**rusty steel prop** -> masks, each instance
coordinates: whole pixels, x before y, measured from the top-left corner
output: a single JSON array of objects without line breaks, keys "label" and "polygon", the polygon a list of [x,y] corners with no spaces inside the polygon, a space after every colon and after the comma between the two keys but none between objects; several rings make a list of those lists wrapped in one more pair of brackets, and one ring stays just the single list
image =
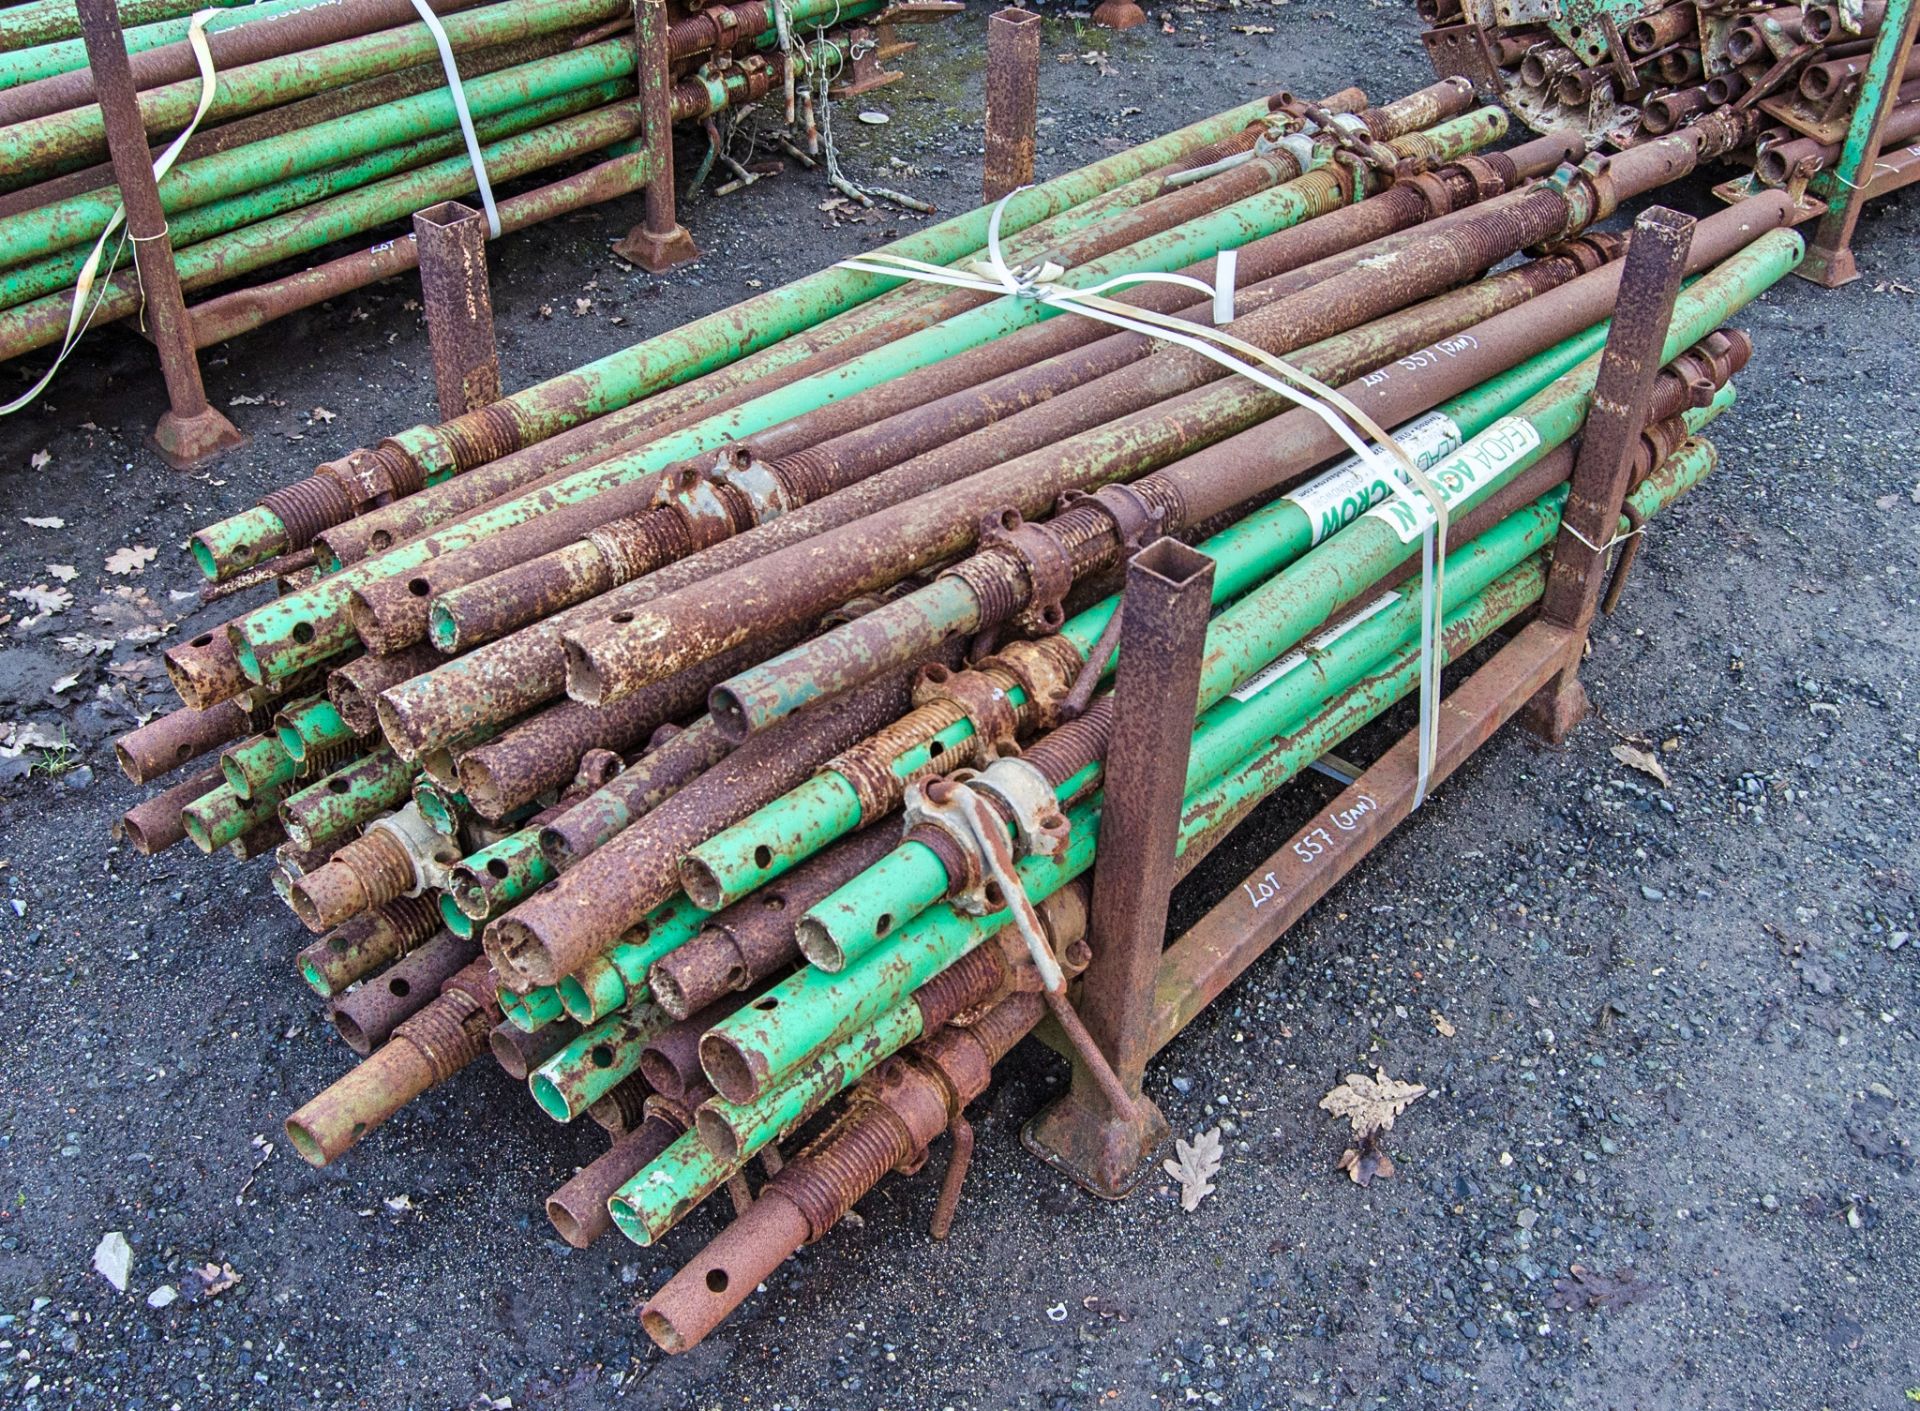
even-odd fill
[{"label": "rusty steel prop", "polygon": [[441,932],[378,975],[335,999],[329,1008],[329,1018],[348,1047],[363,1058],[388,1040],[398,1025],[425,1007],[439,992],[441,986],[474,961],[479,951],[477,942]]},{"label": "rusty steel prop", "polygon": [[512,911],[489,923],[482,940],[504,983],[517,987],[554,984],[615,940],[678,890],[677,861],[685,848],[779,796],[836,753],[900,714],[907,704],[911,673],[903,671],[792,719],[791,728],[769,733],[739,749],[653,810],[646,829],[621,834]]}]

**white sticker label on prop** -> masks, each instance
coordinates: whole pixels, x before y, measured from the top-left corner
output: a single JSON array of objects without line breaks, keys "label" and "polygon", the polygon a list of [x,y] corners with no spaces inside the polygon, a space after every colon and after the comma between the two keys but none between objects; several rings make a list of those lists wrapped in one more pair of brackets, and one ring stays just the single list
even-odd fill
[{"label": "white sticker label on prop", "polygon": [[[1313,544],[1319,543],[1389,497],[1394,481],[1384,454],[1371,462],[1352,455],[1284,497],[1308,516]],[[1463,437],[1457,424],[1439,411],[1431,411],[1403,425],[1392,434],[1422,471],[1461,446]]]},{"label": "white sticker label on prop", "polygon": [[1400,594],[1389,591],[1343,621],[1308,638],[1300,645],[1273,661],[1230,693],[1233,699],[1242,702],[1248,701],[1308,660],[1311,654],[1324,650],[1344,635],[1397,602]]},{"label": "white sticker label on prop", "polygon": [[[1436,483],[1450,511],[1458,508],[1467,498],[1508,471],[1542,445],[1542,439],[1530,420],[1509,416],[1495,423],[1474,440],[1430,469],[1429,478]],[[1367,511],[1367,517],[1381,519],[1405,544],[1417,541],[1434,522],[1434,511],[1421,494],[1408,490]]]}]

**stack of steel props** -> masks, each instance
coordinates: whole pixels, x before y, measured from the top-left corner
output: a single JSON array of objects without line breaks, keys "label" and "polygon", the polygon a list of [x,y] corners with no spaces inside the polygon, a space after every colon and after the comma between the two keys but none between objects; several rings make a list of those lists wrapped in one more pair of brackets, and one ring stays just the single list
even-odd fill
[{"label": "stack of steel props", "polygon": [[[157,184],[181,285],[189,293],[404,220],[417,210],[474,189],[473,171],[432,37],[404,0],[368,0],[326,5],[281,0],[234,16],[212,34],[218,73],[212,106],[177,165]],[[633,190],[653,180],[659,157],[647,142],[636,76],[641,61],[626,0],[539,0],[531,5],[441,3],[487,174],[498,185],[582,157],[596,165],[500,203],[503,232]],[[106,152],[106,126],[86,69],[0,95],[0,182],[16,187],[0,215],[0,358],[58,343],[66,332],[76,276],[121,198],[109,168],[93,165]],[[777,38],[765,0],[709,8],[664,25],[671,118],[696,119],[761,96],[779,81],[782,55],[756,52]],[[141,53],[140,115],[149,138],[165,138],[192,119],[203,85],[186,41]],[[194,310],[194,337],[200,347],[347,287],[336,279],[294,278]],[[133,270],[111,271],[132,258],[125,244],[109,248],[91,320],[102,323],[138,310],[142,294]],[[878,0],[846,6],[799,0],[794,21],[812,24],[877,8]],[[389,255],[353,257],[362,282],[407,266],[411,240]]]},{"label": "stack of steel props", "polygon": [[[200,773],[130,813],[125,826],[136,843],[151,851],[190,835],[202,848],[230,845],[246,856],[286,834],[276,884],[314,919],[359,911],[349,935],[335,934],[302,961],[310,982],[327,993],[368,974],[432,936],[436,907],[402,905],[440,875],[432,860],[455,861],[485,841],[504,848],[448,875],[438,914],[467,937],[475,922],[456,903],[464,897],[481,918],[544,876],[529,849],[524,806],[507,806],[486,823],[458,796],[458,778],[421,772],[447,758],[382,747],[370,702],[381,687],[421,670],[419,651],[384,657],[321,651],[311,664],[246,680],[233,644],[243,635],[211,632],[169,653],[169,668],[189,706],[123,740],[122,761],[135,779],[150,780],[227,745],[220,775]],[[563,429],[605,437],[609,448],[629,449],[651,420],[760,395],[936,320],[942,306],[911,289],[883,295],[891,282],[835,272],[767,296],[648,343],[444,428],[420,428],[405,439],[427,460],[432,446],[448,448],[450,468],[467,469],[481,427],[497,450],[532,441],[538,454],[595,444]],[[1034,225],[1027,241],[1036,251],[1111,212],[1123,216],[1159,191],[1157,171],[1189,155],[1210,158],[1254,140],[1244,129],[1271,114],[1263,100],[1024,194],[1003,228]],[[375,519],[405,511],[430,526],[449,513],[446,491],[529,483],[570,463],[554,453],[530,479],[522,467],[490,466],[401,502]],[[952,261],[980,253],[987,217],[976,212],[899,243],[902,252]],[[343,888],[355,862],[383,846],[416,848],[419,861]],[[1399,106],[1393,121],[1435,121],[1466,104],[1458,85]],[[594,784],[593,765],[619,757],[561,742],[561,784]],[[1484,119],[1452,130],[1441,142],[1482,143],[1498,135],[1499,122]],[[403,804],[398,820],[384,820],[330,872],[322,866],[341,843]],[[1195,203],[1185,199],[1165,219],[1127,226],[1123,234],[1179,222]],[[297,524],[314,497],[297,494],[275,502]],[[690,760],[702,732],[693,731],[667,755]],[[664,715],[695,707],[706,683],[699,683]],[[671,394],[646,400],[647,393],[685,376],[697,379]],[[297,653],[310,635],[295,621],[285,644]],[[271,507],[241,521],[284,527]],[[465,823],[471,848],[446,841]],[[621,735],[633,749],[651,726]],[[430,998],[432,988],[409,982],[410,995]],[[492,497],[524,510],[526,496]],[[478,833],[499,824],[513,840]],[[1340,106],[1364,107],[1358,94],[1347,94]]]},{"label": "stack of steel props", "polygon": [[[1290,560],[1352,515],[1250,507],[1339,451],[1339,438],[1286,401],[1190,353],[1038,303],[833,270],[439,428],[415,428],[195,540],[213,574],[282,573],[303,544],[332,571],[168,654],[181,693],[197,705],[124,742],[136,769],[182,764],[270,718],[275,738],[227,750],[225,783],[183,810],[207,847],[284,826],[275,885],[320,936],[300,962],[366,1063],[289,1119],[294,1144],[312,1161],[332,1160],[416,1095],[491,1049],[554,1118],[591,1114],[619,1136],[612,1151],[553,1197],[555,1227],[582,1243],[616,1222],[651,1240],[849,1085],[902,1044],[978,1042],[988,1068],[1044,1007],[1072,1022],[1061,984],[1085,962],[1072,915],[975,916],[941,902],[967,858],[925,834],[951,794],[924,790],[909,841],[883,825],[915,779],[1050,731],[1098,679],[1110,569],[1122,550],[1161,533],[1212,538],[1223,605],[1285,575]],[[1213,275],[1217,250],[1238,246],[1233,334],[1362,399],[1376,386],[1387,423],[1441,406],[1457,439],[1560,389],[1540,415],[1558,445],[1576,433],[1588,394],[1577,376],[1613,297],[1618,238],[1582,234],[1615,200],[1682,174],[1710,150],[1708,124],[1603,174],[1558,140],[1472,158],[1502,125],[1449,85],[1345,119],[1321,105],[1258,104],[1011,198],[1003,210],[1004,258],[1018,266],[1054,253],[1069,285],[1142,269]],[[743,714],[701,715],[710,688],[812,638],[830,662],[843,633],[955,579],[974,595],[976,618],[785,702],[747,733]],[[595,671],[608,704],[557,700],[583,629],[634,627],[656,606],[703,612],[750,572],[793,577],[794,600],[740,599],[750,631],[699,635],[644,682]],[[1063,870],[1091,862],[1100,751],[1084,746],[1030,833],[1065,840]],[[1664,462],[1742,351],[1737,341],[1707,345],[1666,388],[1647,463]],[[1472,539],[1526,509],[1547,536],[1567,456],[1556,452],[1460,532]],[[1774,271],[1765,261],[1704,276],[1687,327],[1697,342]],[[963,268],[982,254],[984,212],[901,241],[900,252]],[[1695,252],[1703,268],[1786,216],[1782,199],[1709,221]],[[462,589],[523,574],[559,613],[527,623],[525,595],[492,623],[464,615],[486,596]],[[1216,772],[1255,750],[1262,714],[1232,720],[1216,700],[1202,725]],[[1187,287],[1147,285],[1124,299],[1200,326],[1216,303]],[[1399,696],[1347,684],[1312,698],[1355,728]],[[959,637],[1017,619],[1032,633],[962,670]],[[1101,492],[1059,515],[1065,552],[1048,550],[1025,525],[1064,490]],[[1351,639],[1376,654],[1404,643],[1405,601]],[[855,804],[819,829],[798,794],[836,781]],[[1006,1028],[943,1041],[948,1016],[1007,1007]],[[849,930],[810,926],[879,896],[900,898]],[[617,587],[551,574],[591,550]],[[897,547],[849,578],[848,559],[875,532]],[[1235,478],[1209,472],[1272,441],[1263,469]],[[1107,708],[1098,701],[1058,738],[1093,739]],[[1266,635],[1230,668],[1251,671],[1285,649]],[[722,879],[715,860],[730,847],[763,876]],[[766,825],[783,811],[814,832],[793,842]],[[1540,257],[1488,279],[1483,272],[1538,244]],[[1393,574],[1399,561],[1376,554],[1359,586]],[[1010,553],[1017,573],[980,571]]]},{"label": "stack of steel props", "polygon": [[1850,238],[1860,204],[1920,179],[1920,58],[1911,51],[1919,11],[1910,0],[1866,0],[1866,4],[1802,3],[1757,8],[1724,0],[1701,4],[1640,0],[1574,0],[1544,16],[1503,23],[1493,0],[1421,0],[1429,55],[1438,74],[1468,76],[1482,92],[1500,95],[1517,116],[1540,131],[1571,129],[1620,149],[1675,130],[1708,114],[1735,111],[1752,117],[1752,135],[1729,154],[1752,172],[1715,189],[1726,200],[1742,199],[1763,188],[1787,189],[1800,203],[1803,218],[1831,214],[1813,240],[1802,273],[1830,285],[1852,277]]},{"label": "stack of steel props", "polygon": [[[920,820],[901,849],[810,912],[799,936],[811,965],[710,1029],[702,1041],[704,1069],[723,1100],[749,1107],[898,1004],[898,987],[920,985],[970,956],[981,937],[1050,895],[1104,855],[1100,766],[1114,722],[1110,695],[1073,720],[1031,741],[1023,753],[915,791]],[[1184,871],[1254,805],[1419,685],[1419,576],[1375,597],[1417,550],[1420,502],[1391,500],[1348,517],[1337,498],[1357,491],[1364,506],[1373,471],[1353,465],[1293,493],[1239,526],[1289,543],[1297,557],[1249,591],[1241,577],[1223,587],[1217,572],[1233,558],[1232,530],[1209,543],[1219,560],[1184,554],[1199,599],[1228,600],[1192,657],[1198,718],[1174,773],[1178,817],[1164,820]],[[953,1130],[955,1164],[965,1168],[964,1105],[985,1087],[994,1061],[1044,1013],[1031,994],[1014,1013],[980,1016],[980,1031],[943,1031],[890,1060],[856,1088],[839,1119],[770,1176],[746,1211],[646,1304],[642,1324],[659,1345],[676,1352],[696,1344],[803,1243],[820,1237],[889,1170],[916,1170],[941,1131]],[[1465,542],[1447,559],[1448,614],[1438,650],[1451,662],[1536,608],[1550,613],[1561,516],[1589,510],[1584,487],[1556,485],[1588,457],[1581,426],[1604,366],[1597,351],[1432,464]],[[1798,236],[1776,229],[1709,271],[1678,303],[1648,379],[1615,535],[1632,534],[1712,468],[1714,449],[1694,434],[1731,401],[1725,379],[1746,360],[1747,340],[1713,325],[1789,271],[1802,253]],[[1152,1007],[1138,1040],[1143,1062],[1279,933],[1274,923],[1252,945],[1178,942],[1148,981]],[[678,1212],[673,1198],[703,1181],[700,1154],[671,1148],[612,1198],[615,1223],[642,1242],[655,1238]],[[1375,839],[1398,818],[1358,823],[1383,805],[1364,789],[1371,772],[1327,813]],[[1489,733],[1478,696],[1439,767],[1448,772]],[[1028,1129],[1028,1144],[1071,1172],[1087,1151],[1056,1147],[1043,1118]],[[1285,889],[1271,880],[1256,905],[1279,899],[1293,917],[1329,883]],[[1160,573],[1184,556],[1154,553],[1165,541],[1136,558],[1134,572]],[[1306,828],[1295,838],[1306,868],[1330,847]],[[1486,671],[1510,701],[1525,700],[1531,685],[1500,682],[1499,656]],[[958,1179],[949,1170],[936,1235],[951,1217]],[[1125,875],[1153,865],[1115,842]],[[1143,693],[1172,688],[1153,659]],[[970,815],[956,804],[968,793],[991,810]],[[938,881],[923,887],[911,874],[924,865]],[[1389,756],[1418,754],[1411,735]],[[1443,444],[1466,432],[1459,425],[1439,431]],[[1095,964],[1113,963],[1094,935]],[[1157,956],[1161,919],[1148,932]],[[1120,1101],[1142,1103],[1137,1084]],[[1602,461],[1610,438],[1596,431]]]}]

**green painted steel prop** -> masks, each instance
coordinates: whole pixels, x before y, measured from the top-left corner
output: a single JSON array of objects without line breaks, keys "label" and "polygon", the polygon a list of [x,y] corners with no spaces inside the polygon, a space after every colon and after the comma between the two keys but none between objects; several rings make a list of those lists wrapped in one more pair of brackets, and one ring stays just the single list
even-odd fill
[{"label": "green painted steel prop", "polygon": [[[726,364],[873,299],[901,282],[829,268],[524,390],[499,404],[513,419],[521,445],[529,445]],[[1223,138],[1268,112],[1262,99],[1238,107],[1019,193],[1003,215],[1002,233],[1013,235],[1099,198],[1179,158],[1188,149]],[[222,577],[281,553],[288,545],[285,527],[273,512],[260,507],[201,531],[193,539],[195,557],[208,577]],[[890,253],[944,265],[971,257],[984,250],[987,212],[973,210],[880,247]],[[430,483],[464,469],[448,427],[423,425],[391,437],[391,445],[423,467]]]}]

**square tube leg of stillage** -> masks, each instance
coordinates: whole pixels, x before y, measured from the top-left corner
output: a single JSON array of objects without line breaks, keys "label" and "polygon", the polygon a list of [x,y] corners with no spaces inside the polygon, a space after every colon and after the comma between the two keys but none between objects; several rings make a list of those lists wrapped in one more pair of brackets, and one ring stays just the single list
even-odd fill
[{"label": "square tube leg of stillage", "polygon": [[637,82],[640,99],[644,141],[649,155],[649,180],[644,190],[643,220],[614,249],[618,255],[650,273],[661,274],[700,255],[689,232],[677,222],[672,130],[672,78],[668,41],[669,17],[665,0],[635,0]]},{"label": "square tube leg of stillage", "polygon": [[989,17],[983,200],[990,204],[1034,180],[1038,85],[1042,20],[1040,15],[1017,8],[1006,8]]},{"label": "square tube leg of stillage", "polygon": [[1141,1092],[1145,1065],[1151,1054],[1149,1023],[1164,942],[1169,895],[1177,876],[1176,852],[1213,578],[1213,561],[1175,539],[1161,539],[1131,559],[1123,594],[1113,730],[1104,765],[1104,798],[1090,920],[1092,956],[1076,1005],[1078,1015],[1133,1102],[1131,1111],[1117,1111],[1091,1073],[1077,1063],[1069,1093],[1030,1122],[1022,1136],[1028,1148],[1096,1195],[1118,1199],[1135,1185],[1167,1133],[1167,1122]]},{"label": "square tube leg of stillage", "polygon": [[1828,206],[1808,243],[1805,259],[1795,273],[1826,288],[1838,287],[1859,277],[1852,249],[1853,235],[1881,162],[1882,136],[1888,115],[1893,111],[1920,20],[1920,4],[1914,0],[1887,0],[1882,26],[1862,80],[1838,161],[1813,182]]},{"label": "square tube leg of stillage", "polygon": [[414,214],[413,223],[440,417],[445,422],[500,399],[502,390],[486,255],[487,224],[483,214],[457,201],[445,201]]},{"label": "square tube leg of stillage", "polygon": [[1577,673],[1587,632],[1595,613],[1643,430],[1695,224],[1693,218],[1656,206],[1637,218],[1626,255],[1615,312],[1602,356],[1541,607],[1541,618],[1567,632],[1570,654],[1557,675],[1528,706],[1523,719],[1529,729],[1552,744],[1560,744],[1587,712],[1587,699]]},{"label": "square tube leg of stillage", "polygon": [[150,150],[115,0],[79,0],[78,10],[115,176],[126,212],[126,226],[145,299],[144,316],[160,361],[170,405],[153,432],[153,443],[174,470],[189,470],[245,443],[247,438],[208,403],[153,169]]}]

